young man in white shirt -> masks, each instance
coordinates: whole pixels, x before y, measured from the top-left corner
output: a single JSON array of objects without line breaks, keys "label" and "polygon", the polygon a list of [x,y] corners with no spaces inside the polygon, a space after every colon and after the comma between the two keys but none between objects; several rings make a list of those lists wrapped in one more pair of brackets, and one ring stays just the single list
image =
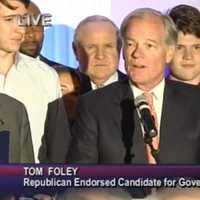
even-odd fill
[{"label": "young man in white shirt", "polygon": [[61,96],[58,77],[55,71],[42,62],[22,54],[18,53],[19,49],[24,37],[26,27],[20,26],[18,22],[20,17],[24,17],[27,13],[27,8],[29,4],[29,0],[8,0],[6,1],[0,2],[0,28],[1,32],[0,37],[0,92],[4,93],[15,98],[23,103],[27,109],[32,135],[34,151],[36,162],[37,160],[38,151],[41,141],[41,137],[44,132],[44,124],[46,116],[47,108],[48,104]]}]

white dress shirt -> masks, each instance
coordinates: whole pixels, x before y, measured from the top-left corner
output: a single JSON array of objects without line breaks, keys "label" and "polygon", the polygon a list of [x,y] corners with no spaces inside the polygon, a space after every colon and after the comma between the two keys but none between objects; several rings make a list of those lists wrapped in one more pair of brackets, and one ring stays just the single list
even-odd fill
[{"label": "white dress shirt", "polygon": [[8,95],[15,98],[23,103],[26,107],[29,119],[32,136],[35,159],[38,163],[38,151],[41,144],[41,138],[44,132],[44,125],[46,117],[48,103],[53,101],[58,98],[61,97],[61,93],[58,75],[55,70],[44,63],[38,60],[20,53],[21,54],[17,54],[16,61],[11,67],[6,76],[1,74],[0,75],[0,92]]},{"label": "white dress shirt", "polygon": [[[160,132],[160,127],[162,111],[163,99],[165,83],[165,82],[164,78],[159,84],[150,91],[148,92],[151,93],[152,93],[153,97],[153,103],[157,117],[158,123],[158,136]],[[129,82],[134,95],[134,98],[136,98],[144,93],[145,92],[135,86],[130,82]]]},{"label": "white dress shirt", "polygon": [[[118,72],[117,71],[111,76],[110,76],[108,80],[103,83],[103,86],[106,86],[114,82],[118,81]],[[90,81],[92,88],[92,90],[98,89],[97,85],[93,82],[91,81]]]}]

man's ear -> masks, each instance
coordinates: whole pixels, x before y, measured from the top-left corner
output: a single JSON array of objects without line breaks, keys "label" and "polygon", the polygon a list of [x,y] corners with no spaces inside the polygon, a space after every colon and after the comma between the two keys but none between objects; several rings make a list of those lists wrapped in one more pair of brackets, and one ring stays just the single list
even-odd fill
[{"label": "man's ear", "polygon": [[170,63],[174,56],[175,51],[176,47],[175,45],[169,45],[167,48],[166,61],[167,64]]}]

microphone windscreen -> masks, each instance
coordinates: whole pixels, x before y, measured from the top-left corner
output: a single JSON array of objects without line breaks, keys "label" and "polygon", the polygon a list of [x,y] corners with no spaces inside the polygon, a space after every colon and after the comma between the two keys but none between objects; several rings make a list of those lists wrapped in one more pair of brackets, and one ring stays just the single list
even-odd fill
[{"label": "microphone windscreen", "polygon": [[148,104],[147,101],[146,97],[143,95],[139,95],[141,96],[136,97],[134,103],[135,101],[135,106],[138,107],[142,104],[145,103],[143,104]]}]

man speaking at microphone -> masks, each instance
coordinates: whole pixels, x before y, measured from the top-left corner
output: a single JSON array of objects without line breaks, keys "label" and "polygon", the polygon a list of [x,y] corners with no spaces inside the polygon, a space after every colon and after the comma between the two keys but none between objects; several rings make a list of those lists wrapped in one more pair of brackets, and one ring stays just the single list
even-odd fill
[{"label": "man speaking at microphone", "polygon": [[[187,84],[164,79],[164,70],[165,64],[170,62],[173,56],[177,40],[177,33],[174,25],[170,18],[155,10],[146,8],[144,9],[138,9],[130,13],[123,21],[120,29],[123,42],[123,55],[129,80],[121,82],[117,82],[81,97],[78,106],[77,120],[72,131],[73,137],[67,161],[73,163],[121,164],[200,164],[200,107],[199,109],[200,95],[199,88]],[[149,127],[154,127],[152,133]],[[146,111],[144,116],[144,104]]]}]

